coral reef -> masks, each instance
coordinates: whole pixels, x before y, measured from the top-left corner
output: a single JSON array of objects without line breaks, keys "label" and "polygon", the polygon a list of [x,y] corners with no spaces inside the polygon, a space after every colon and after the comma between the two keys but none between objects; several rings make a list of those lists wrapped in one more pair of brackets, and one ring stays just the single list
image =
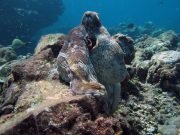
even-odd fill
[{"label": "coral reef", "polygon": [[170,90],[176,92],[180,95],[180,88],[179,84],[180,80],[180,52],[174,51],[163,51],[165,52],[161,52],[154,55],[153,56],[151,59],[150,63],[150,67],[148,71],[147,82],[158,85],[163,89]]},{"label": "coral reef", "polygon": [[10,47],[1,47],[0,50],[0,66],[8,62],[17,58],[15,51]]},{"label": "coral reef", "polygon": [[147,73],[148,75],[148,70],[150,65],[150,61],[153,55],[154,55],[161,52],[171,50],[176,50],[178,47],[178,42],[179,40],[177,34],[174,33],[176,32],[170,31],[165,31],[165,32],[161,34],[157,37],[145,36],[147,37],[141,38],[137,41],[134,46],[136,51],[135,53],[135,57],[133,61],[132,60],[132,65],[137,68],[136,73],[141,81],[146,81]]},{"label": "coral reef", "polygon": [[137,26],[137,25],[130,23],[131,24],[121,23],[119,25],[112,27],[111,27],[108,29],[111,34],[113,35],[117,33],[121,33],[126,35],[126,34],[134,39],[136,39],[140,38],[144,35],[149,35],[153,37],[155,37],[159,35],[164,32],[164,30],[160,28],[158,28],[155,26],[154,25],[152,22],[146,22],[148,23],[144,23],[146,24],[142,26]]},{"label": "coral reef", "polygon": [[[162,31],[154,36],[153,31],[157,31],[158,29],[152,29],[151,33],[146,35],[137,32],[133,33],[129,33],[135,38],[135,42],[134,46],[135,50],[135,55],[133,61],[127,66],[131,79],[128,83],[122,84],[122,99],[117,112],[115,113],[125,116],[131,127],[131,133],[140,135],[145,134],[174,134],[172,135],[178,134],[179,130],[178,123],[179,125],[178,118],[180,113],[179,110],[180,97],[179,78],[180,73],[179,68],[180,57],[178,47],[179,49],[179,42],[180,40],[178,36],[175,32],[171,30],[167,31]],[[175,123],[171,122],[171,118],[177,122]],[[129,34],[126,30],[125,34]]]},{"label": "coral reef", "polygon": [[[160,88],[154,86],[150,84],[144,84],[138,80],[134,79],[132,79],[123,91],[122,99],[119,105],[119,108],[115,115],[120,114],[127,120],[130,125],[132,134],[135,135],[151,134],[160,135],[160,132],[161,126],[166,126],[166,124],[171,118],[175,118],[179,116],[180,112],[179,110],[180,108],[179,104],[180,104],[179,96],[177,94],[176,96],[172,94],[172,91],[166,92]],[[174,135],[178,134],[179,130],[178,132],[175,127],[175,134],[167,129],[168,130],[164,130],[164,134],[167,131]]]},{"label": "coral reef", "polygon": [[[102,115],[98,115],[99,109],[98,105],[101,105],[97,101],[92,98],[73,97],[69,96],[69,98],[63,99],[61,96],[61,100],[48,100],[37,107],[30,108],[25,112],[16,114],[16,117],[12,115],[8,117],[1,118],[1,122],[3,123],[3,120],[8,119],[12,122],[10,123],[0,124],[0,134],[4,135],[17,134],[44,134],[56,134],[54,135],[63,134],[78,134],[82,135],[87,134],[96,135],[96,134],[100,135],[104,135],[108,134],[111,135],[123,133],[123,129],[129,129],[128,125],[126,121],[119,117],[119,119],[111,117],[107,118]],[[129,134],[127,130],[124,134]]]},{"label": "coral reef", "polygon": [[63,6],[63,1],[61,0],[45,0],[47,1],[41,0],[18,0],[14,1],[8,0],[1,0],[0,11],[1,12],[0,17],[0,36],[0,42],[5,45],[10,43],[16,37],[29,42],[34,34],[39,30],[51,24],[57,20],[59,15],[61,15],[64,9]]},{"label": "coral reef", "polygon": [[[48,48],[52,48],[51,47],[54,49],[54,53],[56,50],[57,52],[56,56],[58,54],[60,50],[66,39],[66,36],[63,34],[51,34],[43,36],[42,36],[37,46],[36,46],[34,54],[37,54],[44,50]],[[58,47],[53,47],[56,46]]]},{"label": "coral reef", "polygon": [[[88,11],[89,18],[84,18],[80,27],[84,24],[85,29],[78,29],[76,28],[71,31],[76,33],[75,35],[51,34],[42,37],[37,46],[34,54],[30,58],[29,56],[10,61],[1,66],[0,71],[0,134],[5,135],[10,135],[15,134],[19,135],[26,134],[51,134],[56,135],[60,134],[97,135],[157,135],[170,134],[175,135],[179,134],[180,98],[180,67],[179,37],[174,31],[162,31],[156,28],[150,23],[145,26],[149,31],[145,35],[141,33],[136,33],[134,44],[132,39],[126,35],[118,34],[111,37],[107,30],[98,21],[96,14],[92,16]],[[107,114],[106,102],[104,96],[80,95],[74,95],[68,90],[70,88],[70,80],[64,70],[61,72],[58,71],[57,58],[59,51],[62,52],[62,50],[72,39],[74,43],[83,42],[93,66],[98,81],[103,84],[104,81],[108,82],[118,80],[119,77],[123,79],[118,82],[118,86],[121,86],[121,98],[116,111],[112,114]],[[115,75],[111,76],[112,72],[117,66],[110,65],[108,70],[108,63],[118,62],[123,65],[126,63],[126,68],[129,74],[128,78],[125,79],[122,74],[119,76]],[[123,26],[133,30],[135,26],[131,24]],[[117,56],[111,52],[114,48]],[[120,93],[116,93],[115,97],[120,97]],[[77,56],[75,60],[80,59],[79,55],[72,55]],[[83,36],[83,41],[80,37],[78,40],[75,38]],[[80,36],[75,32],[82,32]],[[115,85],[108,85],[108,87],[114,87]],[[95,31],[101,26],[100,31]],[[112,90],[119,90],[119,87]],[[72,47],[69,52],[72,53]],[[92,27],[96,29],[88,29]],[[122,60],[125,56],[125,61]],[[102,74],[100,73],[108,71]]]},{"label": "coral reef", "polygon": [[119,115],[115,117],[108,116],[104,111],[102,107],[104,103],[103,99],[89,96],[73,96],[72,93],[68,91],[68,85],[63,83],[59,81],[59,74],[57,70],[56,59],[55,55],[57,51],[54,51],[57,46],[56,42],[49,48],[48,47],[44,49],[30,58],[18,61],[14,61],[13,65],[11,68],[11,74],[9,79],[4,83],[3,88],[1,92],[0,111],[0,134],[4,135],[17,134],[83,134],[93,134],[91,135],[100,134],[98,135],[110,134],[110,135],[123,133],[126,134],[130,134],[130,127],[128,123],[124,118]]}]

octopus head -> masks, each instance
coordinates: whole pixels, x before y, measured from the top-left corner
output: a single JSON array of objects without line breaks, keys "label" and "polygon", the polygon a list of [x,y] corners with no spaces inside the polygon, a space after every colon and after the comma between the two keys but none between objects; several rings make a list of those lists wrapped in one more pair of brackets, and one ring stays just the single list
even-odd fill
[{"label": "octopus head", "polygon": [[84,27],[88,30],[99,29],[102,25],[97,13],[96,12],[88,11],[84,13],[82,20],[82,22],[81,22]]}]

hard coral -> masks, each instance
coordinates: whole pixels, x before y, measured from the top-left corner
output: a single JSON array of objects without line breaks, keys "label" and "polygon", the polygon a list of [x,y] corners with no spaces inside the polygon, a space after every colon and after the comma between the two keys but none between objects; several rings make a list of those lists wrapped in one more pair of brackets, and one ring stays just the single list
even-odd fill
[{"label": "hard coral", "polygon": [[147,82],[158,85],[162,88],[166,90],[175,90],[172,92],[175,92],[179,93],[179,84],[180,72],[179,68],[180,56],[180,52],[174,51],[164,51],[166,52],[161,52],[157,54],[154,55],[151,59],[149,71],[148,70]]}]

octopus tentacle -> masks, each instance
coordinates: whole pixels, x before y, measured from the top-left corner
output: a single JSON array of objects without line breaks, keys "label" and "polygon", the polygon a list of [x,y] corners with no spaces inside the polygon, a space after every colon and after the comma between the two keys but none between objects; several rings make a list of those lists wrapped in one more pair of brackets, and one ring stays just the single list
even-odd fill
[{"label": "octopus tentacle", "polygon": [[85,29],[81,26],[77,27],[70,32],[69,38],[69,42],[64,45],[61,50],[58,56],[60,68],[66,67],[65,72],[66,70],[67,76],[68,79],[69,77],[70,89],[74,94],[82,95],[80,94],[87,94],[100,95],[104,94],[105,90],[105,88],[102,84],[98,83],[98,82],[95,71],[90,59],[89,54],[89,47],[93,46],[92,45],[92,43],[90,39],[88,38],[87,37],[85,41],[84,38],[86,36],[85,32],[86,33]]}]

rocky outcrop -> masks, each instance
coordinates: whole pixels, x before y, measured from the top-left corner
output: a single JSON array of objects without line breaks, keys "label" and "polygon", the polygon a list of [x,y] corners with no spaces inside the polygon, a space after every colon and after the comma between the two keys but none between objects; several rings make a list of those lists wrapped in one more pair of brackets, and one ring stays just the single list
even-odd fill
[{"label": "rocky outcrop", "polygon": [[[140,81],[135,78],[134,78],[125,86],[127,87],[123,93],[121,102],[120,102],[118,111],[117,111],[115,115],[120,114],[125,117],[128,122],[129,123],[131,128],[131,132],[133,135],[154,134],[160,134],[160,132],[166,133],[170,133],[172,134],[175,130],[175,135],[178,133],[177,129],[178,125],[177,124],[166,124],[171,118],[175,117],[175,118],[179,116],[180,111],[179,110],[180,108],[179,103],[179,97],[174,96],[171,92],[165,92],[160,88],[156,87],[153,85],[147,83],[145,84],[141,83]],[[173,125],[173,128],[169,127],[172,127],[171,125]]]},{"label": "rocky outcrop", "polygon": [[109,32],[113,35],[117,33],[122,33],[131,37],[134,39],[136,39],[140,38],[144,35],[149,35],[155,37],[159,35],[164,32],[164,30],[160,28],[157,28],[152,22],[148,22],[143,25],[141,26],[140,24],[139,26],[132,23],[127,24],[125,23],[120,23],[119,25],[112,27],[109,28]]},{"label": "rocky outcrop", "polygon": [[[56,61],[56,51],[57,46],[61,46],[61,44],[54,42],[51,46],[46,47],[30,58],[12,62],[11,65],[12,65],[11,70],[10,68],[11,73],[7,80],[4,84],[0,95],[0,134],[5,135],[10,135],[15,134],[17,135],[26,134],[82,134],[80,135],[88,134],[97,135],[95,134],[104,135],[108,134],[111,135],[124,133],[125,134],[131,134],[130,130],[131,130],[130,126],[126,120],[121,115],[115,116],[110,116],[106,114],[103,108],[104,100],[98,96],[98,98],[90,96],[74,96],[68,89],[69,85],[59,80],[59,73],[57,72]],[[46,43],[43,40],[42,43]]]},{"label": "rocky outcrop", "polygon": [[17,56],[14,50],[10,47],[3,47],[1,48],[0,46],[0,66],[8,62],[17,58]]},{"label": "rocky outcrop", "polygon": [[150,67],[148,71],[147,82],[150,83],[158,85],[162,88],[167,90],[177,92],[179,95],[180,93],[180,88],[179,84],[180,80],[180,52],[174,51],[164,51],[166,52],[161,52],[156,54],[151,58]]},{"label": "rocky outcrop", "polygon": [[179,40],[177,35],[172,31],[168,31],[163,33],[157,37],[154,37],[146,36],[138,40],[134,46],[135,46],[136,53],[135,51],[135,57],[133,61],[132,60],[132,64],[135,68],[136,66],[136,74],[139,79],[144,82],[145,82],[148,72],[150,61],[153,55],[157,54],[160,52],[171,50],[176,50],[176,49],[178,46],[178,40]]},{"label": "rocky outcrop", "polygon": [[[87,134],[96,135],[96,134],[100,135],[104,135],[108,134],[111,135],[123,133],[126,134],[131,134],[128,130],[129,126],[125,120],[121,117],[117,118],[109,117],[102,116],[104,115],[99,113],[101,112],[100,102],[98,103],[97,99],[90,97],[73,97],[68,94],[66,98],[56,99],[49,99],[45,102],[35,107],[29,109],[24,112],[13,115],[6,116],[1,118],[0,121],[2,123],[4,123],[0,125],[0,134],[5,135],[9,135],[14,134],[18,135],[25,134],[56,134],[54,135],[63,134],[78,134],[82,135]],[[4,122],[8,120],[12,122]]]},{"label": "rocky outcrop", "polygon": [[170,31],[165,31],[165,32],[158,36],[158,38],[165,42],[169,42],[170,45],[171,43],[171,47],[174,51],[176,49],[178,41],[180,40],[178,37],[178,35],[172,30],[168,30]]},{"label": "rocky outcrop", "polygon": [[54,66],[53,61],[51,65],[49,60],[49,62],[44,62],[47,61],[50,59],[52,60],[52,52],[47,50],[43,54],[36,56],[32,57],[29,59],[20,61],[14,64],[12,68],[10,69],[11,71],[11,75],[10,73],[9,79],[7,79],[4,85],[4,88],[1,95],[3,100],[2,101],[0,108],[1,115],[2,114],[7,111],[6,110],[5,108],[8,108],[5,106],[14,106],[19,97],[22,93],[28,89],[27,85],[31,82],[34,81],[39,81],[46,78],[51,78],[51,71],[53,70],[52,67]]},{"label": "rocky outcrop", "polygon": [[47,34],[49,35],[42,36],[35,49],[34,55],[35,54],[37,54],[44,50],[48,48],[50,48],[54,49],[53,52],[56,52],[55,57],[57,57],[57,54],[58,56],[60,50],[66,39],[66,36],[63,34]]}]

